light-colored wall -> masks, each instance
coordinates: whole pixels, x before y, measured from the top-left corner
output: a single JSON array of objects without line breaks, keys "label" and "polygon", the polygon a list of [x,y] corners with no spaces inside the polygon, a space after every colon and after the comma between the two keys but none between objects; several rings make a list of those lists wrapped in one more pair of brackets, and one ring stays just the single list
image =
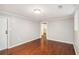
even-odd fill
[{"label": "light-colored wall", "polygon": [[78,8],[75,13],[74,18],[74,46],[76,54],[78,54],[79,56],[79,8]]},{"label": "light-colored wall", "polygon": [[39,27],[40,25],[38,21],[34,21],[26,17],[24,18],[18,15],[14,14],[4,14],[6,13],[3,14],[1,15],[7,17],[8,21],[8,48],[9,48],[22,44],[36,39],[40,37],[40,31]]},{"label": "light-colored wall", "polygon": [[9,20],[9,25],[8,23],[9,27],[9,40],[10,38],[9,43],[10,48],[11,47],[21,44],[34,40],[40,37],[39,34],[40,29],[39,28],[40,25],[39,22],[30,20],[31,19],[23,19],[16,17],[11,17],[7,20]]},{"label": "light-colored wall", "polygon": [[74,36],[75,34],[74,41],[74,46],[76,54],[79,55],[79,31],[75,31]]},{"label": "light-colored wall", "polygon": [[7,26],[6,21],[7,23],[6,17],[0,15],[0,50],[6,49],[7,47],[7,35],[5,33],[6,29],[7,31]]},{"label": "light-colored wall", "polygon": [[[48,38],[49,40],[53,40],[67,43],[73,44],[73,39],[74,31],[73,33],[74,25],[73,27],[74,23],[73,16],[69,16],[71,17],[65,17],[59,18],[55,19],[57,18],[53,19],[52,17],[51,21],[47,21],[48,23]],[[50,20],[50,19],[49,18],[49,20]]]}]

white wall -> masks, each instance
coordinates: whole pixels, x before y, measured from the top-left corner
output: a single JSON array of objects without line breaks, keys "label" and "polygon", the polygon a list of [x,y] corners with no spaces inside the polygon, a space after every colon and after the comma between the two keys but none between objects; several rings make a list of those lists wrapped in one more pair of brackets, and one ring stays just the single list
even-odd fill
[{"label": "white wall", "polygon": [[[48,21],[48,39],[50,40],[61,41],[62,42],[69,43],[73,44],[73,35],[74,35],[73,31],[74,27],[74,23],[73,16],[69,16],[71,17],[66,17],[54,19],[51,19],[51,21]],[[49,18],[49,20],[50,20],[50,19]]]},{"label": "white wall", "polygon": [[9,46],[11,47],[24,43],[34,40],[40,37],[39,34],[40,29],[39,28],[40,25],[39,22],[30,20],[31,19],[26,19],[15,17],[11,17],[7,20],[9,20]]},{"label": "white wall", "polygon": [[0,15],[0,50],[6,49],[7,47],[7,34],[6,36],[5,32],[7,29],[7,21],[6,17]]},{"label": "white wall", "polygon": [[8,33],[9,31],[8,38],[8,48],[9,48],[22,44],[36,39],[40,37],[40,31],[39,26],[40,26],[39,22],[31,20],[30,18],[24,17],[14,14],[9,14],[5,13],[1,15],[7,17],[8,21]]},{"label": "white wall", "polygon": [[75,11],[74,20],[74,46],[76,54],[78,54],[79,56],[79,9],[77,9],[76,13]]}]

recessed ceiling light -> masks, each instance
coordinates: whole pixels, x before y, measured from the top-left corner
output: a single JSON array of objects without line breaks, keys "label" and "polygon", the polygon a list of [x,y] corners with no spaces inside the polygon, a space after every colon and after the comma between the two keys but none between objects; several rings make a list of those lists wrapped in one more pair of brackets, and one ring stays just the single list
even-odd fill
[{"label": "recessed ceiling light", "polygon": [[36,14],[40,14],[41,12],[41,10],[39,9],[33,9],[33,12]]}]

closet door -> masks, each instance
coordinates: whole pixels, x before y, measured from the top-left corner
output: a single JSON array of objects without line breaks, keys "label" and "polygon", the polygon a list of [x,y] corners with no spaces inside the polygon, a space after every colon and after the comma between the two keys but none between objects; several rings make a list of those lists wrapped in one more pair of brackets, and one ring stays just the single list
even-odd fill
[{"label": "closet door", "polygon": [[7,34],[8,36],[7,30],[8,26],[7,28],[7,18],[6,17],[0,16],[0,54],[7,54],[7,50],[4,50],[8,48],[8,44],[6,43],[8,43],[8,39],[6,38],[8,38]]}]

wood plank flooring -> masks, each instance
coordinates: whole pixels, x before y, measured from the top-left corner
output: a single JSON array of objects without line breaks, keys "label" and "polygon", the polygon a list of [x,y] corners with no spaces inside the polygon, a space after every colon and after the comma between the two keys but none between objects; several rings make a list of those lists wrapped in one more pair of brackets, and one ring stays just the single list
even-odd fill
[{"label": "wood plank flooring", "polygon": [[[59,42],[48,40],[48,47],[47,45],[48,48],[43,49],[45,50],[41,50],[40,45],[40,39],[35,40],[21,45],[10,49],[8,49],[8,55],[75,55],[75,52],[72,44],[70,44]],[[7,53],[2,53],[5,54]],[[6,51],[5,49],[4,51]]]}]

